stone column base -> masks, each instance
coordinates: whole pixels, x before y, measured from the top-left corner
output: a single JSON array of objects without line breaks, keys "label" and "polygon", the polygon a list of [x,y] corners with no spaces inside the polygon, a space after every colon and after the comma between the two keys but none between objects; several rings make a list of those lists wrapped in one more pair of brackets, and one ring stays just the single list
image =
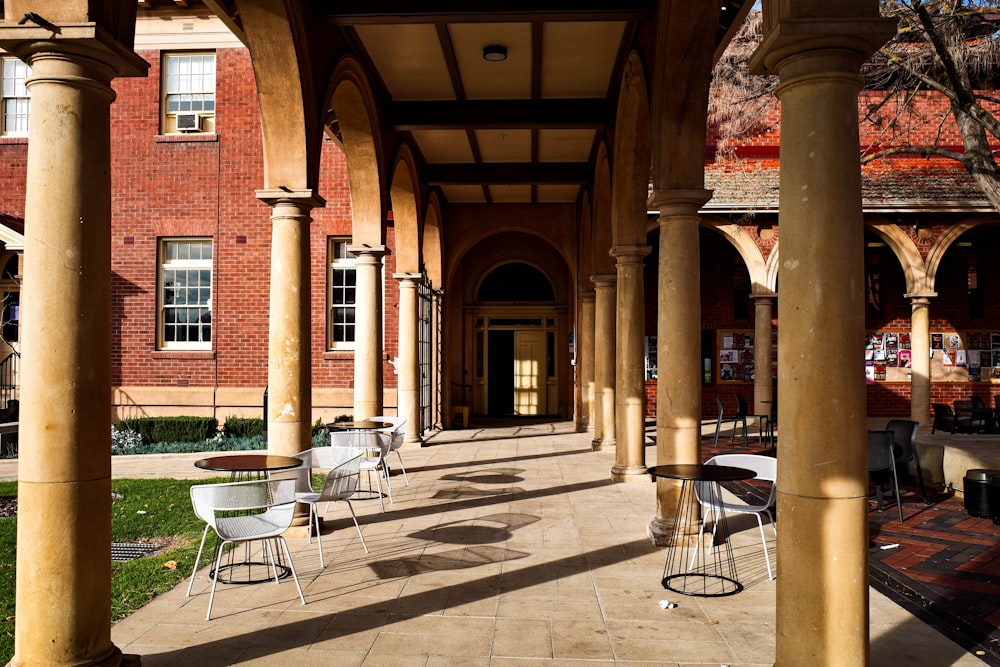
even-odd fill
[{"label": "stone column base", "polygon": [[674,521],[666,522],[655,518],[647,525],[646,534],[652,545],[657,546],[690,546],[696,544],[698,535],[697,530],[689,534],[678,536],[675,540],[674,531]]},{"label": "stone column base", "polygon": [[623,466],[613,465],[611,472],[611,480],[615,482],[644,482],[648,483],[651,481],[647,467],[627,466]]},{"label": "stone column base", "polygon": [[608,441],[597,438],[592,441],[592,449],[595,451],[606,451],[604,450],[613,451],[616,449],[617,444],[615,440]]}]

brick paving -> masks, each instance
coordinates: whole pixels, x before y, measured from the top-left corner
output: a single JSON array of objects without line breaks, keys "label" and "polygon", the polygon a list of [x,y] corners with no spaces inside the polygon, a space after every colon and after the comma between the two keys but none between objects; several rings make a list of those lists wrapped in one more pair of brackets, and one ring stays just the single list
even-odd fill
[{"label": "brick paving", "polygon": [[[900,524],[893,497],[887,498],[883,511],[878,511],[873,499],[869,516],[870,538],[870,579],[873,587],[988,664],[1000,667],[1000,527],[990,520],[969,516],[961,497],[927,488],[929,504],[922,503],[919,486],[900,479],[904,522]],[[719,446],[713,446],[711,437],[701,441],[705,458],[721,453],[774,453],[753,443],[749,449],[731,444],[728,438],[720,438]],[[752,482],[732,489],[750,499],[759,499],[759,491]]]}]

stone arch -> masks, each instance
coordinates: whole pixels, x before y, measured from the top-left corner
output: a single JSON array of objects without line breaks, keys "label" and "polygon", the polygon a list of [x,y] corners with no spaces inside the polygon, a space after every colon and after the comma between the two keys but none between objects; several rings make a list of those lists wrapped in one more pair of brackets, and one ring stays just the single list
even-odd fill
[{"label": "stone arch", "polygon": [[[776,273],[772,276],[768,269],[770,261],[765,261],[761,250],[742,226],[718,216],[703,216],[702,225],[717,232],[731,243],[743,259],[749,273],[753,293],[758,294],[774,293],[776,286]],[[776,259],[776,246],[771,259]]]},{"label": "stone arch", "polygon": [[318,103],[309,84],[309,72],[304,70],[301,63],[308,62],[309,45],[304,37],[307,32],[302,25],[302,12],[288,12],[285,5],[258,0],[240,3],[240,16],[252,62],[258,93],[262,131],[264,189],[284,188],[297,191],[316,189],[318,178],[322,137],[322,124],[317,111]]},{"label": "stone arch", "polygon": [[932,293],[936,280],[936,275],[947,251],[958,239],[965,232],[988,221],[992,222],[996,220],[983,216],[975,216],[963,221],[952,225],[936,240],[928,254],[926,262],[926,280],[928,288]]},{"label": "stone arch", "polygon": [[648,193],[651,158],[651,131],[648,92],[645,71],[639,56],[635,51],[628,56],[623,74],[616,116],[613,155],[613,175],[611,189],[612,204],[611,211],[612,242],[614,246],[646,246],[646,204]]},{"label": "stone arch", "polygon": [[593,214],[589,190],[582,193],[579,209],[578,240],[578,253],[577,264],[575,268],[576,281],[581,291],[592,291],[593,287],[589,279],[594,270],[593,245]]},{"label": "stone arch", "polygon": [[428,197],[423,222],[422,245],[422,267],[431,285],[439,290],[443,286],[444,276],[442,266],[442,251],[443,245],[441,217],[441,204],[438,194],[435,190]]},{"label": "stone arch", "polygon": [[485,276],[501,265],[516,261],[533,266],[543,273],[552,285],[556,303],[568,304],[573,300],[569,292],[571,285],[570,263],[545,237],[537,236],[540,242],[525,243],[528,232],[511,230],[501,232],[482,238],[467,251],[456,263],[462,265],[468,269],[464,274],[464,285],[461,286],[463,302],[467,304],[474,303],[480,285]]},{"label": "stone arch", "polygon": [[[611,192],[612,188],[610,159],[606,142],[602,141],[598,146],[596,159],[592,211],[592,244],[589,250],[591,255],[593,272],[610,274],[615,272],[614,261],[609,254],[612,246],[611,213]],[[590,276],[586,275],[581,278],[589,282]]]},{"label": "stone arch", "polygon": [[395,236],[396,271],[402,273],[419,273],[421,268],[420,257],[420,218],[418,192],[419,183],[414,156],[408,145],[403,144],[397,155],[390,184],[390,196]]},{"label": "stone arch", "polygon": [[381,159],[380,120],[378,116],[378,106],[362,65],[353,57],[345,57],[339,61],[333,74],[326,106],[328,113],[327,124],[333,126],[333,132],[339,139],[347,161],[351,195],[354,244],[384,245],[384,232],[383,217],[385,193]]},{"label": "stone arch", "polygon": [[927,295],[933,292],[933,285],[928,279],[925,263],[912,239],[897,225],[881,218],[877,218],[866,222],[866,227],[885,241],[902,267],[906,282],[906,293],[911,294]]}]

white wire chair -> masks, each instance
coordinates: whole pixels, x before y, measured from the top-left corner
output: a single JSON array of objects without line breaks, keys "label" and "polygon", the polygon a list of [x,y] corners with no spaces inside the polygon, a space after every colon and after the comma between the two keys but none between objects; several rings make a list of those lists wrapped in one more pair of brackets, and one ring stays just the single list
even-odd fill
[{"label": "white wire chair", "polygon": [[362,421],[368,421],[385,424],[385,428],[377,429],[381,432],[389,434],[391,438],[390,447],[390,452],[396,453],[402,473],[403,473],[405,485],[409,486],[408,478],[400,451],[403,444],[407,419],[399,417],[381,416],[368,418]]},{"label": "white wire chair", "polygon": [[393,500],[388,467],[385,463],[385,458],[389,451],[391,442],[391,435],[378,430],[348,430],[346,431],[331,431],[331,446],[335,448],[342,447],[360,448],[366,450],[366,454],[362,457],[360,465],[360,472],[367,472],[369,489],[371,490],[372,473],[375,473],[377,492],[382,512],[385,512],[381,479],[384,475],[386,482],[386,490],[391,504]]},{"label": "white wire chair", "polygon": [[[750,454],[723,454],[714,456],[706,461],[705,465],[723,465],[753,470],[756,474],[755,479],[771,482],[769,494],[764,502],[757,505],[725,502],[715,491],[718,485],[707,483],[697,483],[696,488],[696,497],[702,508],[703,517],[698,536],[699,546],[710,514],[713,518],[712,537],[711,545],[714,543],[719,513],[732,514],[751,514],[755,516],[760,532],[767,570],[769,579],[774,579],[770,562],[761,516],[766,514],[776,537],[776,526],[770,510],[775,501],[777,464],[776,457]],[[696,554],[692,552],[692,564]]]},{"label": "white wire chair", "polygon": [[[319,552],[321,567],[325,566],[318,512],[318,504],[326,501],[326,511],[332,502],[343,502],[348,506],[365,552],[369,552],[356,515],[350,501],[358,486],[360,465],[365,450],[351,447],[317,447],[295,455],[304,461],[304,473],[299,473],[299,482],[296,488],[296,500],[301,503],[308,504],[310,509],[309,523],[315,528]],[[312,487],[312,472],[314,468],[328,470],[322,489],[317,492]],[[312,539],[310,530],[310,544]]]},{"label": "white wire chair", "polygon": [[220,537],[214,568],[209,573],[212,583],[206,620],[210,620],[216,585],[220,577],[221,560],[225,545],[263,541],[275,583],[280,581],[276,559],[277,545],[281,545],[302,604],[306,604],[283,533],[290,527],[294,514],[295,500],[295,482],[292,478],[218,484],[195,485],[190,488],[190,495],[195,514],[206,523],[186,596],[190,595],[210,527]]}]

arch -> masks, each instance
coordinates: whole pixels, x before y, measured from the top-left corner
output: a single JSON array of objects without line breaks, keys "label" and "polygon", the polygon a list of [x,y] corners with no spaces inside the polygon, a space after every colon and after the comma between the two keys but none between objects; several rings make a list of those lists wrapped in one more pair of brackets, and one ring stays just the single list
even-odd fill
[{"label": "arch", "polygon": [[302,12],[287,12],[288,5],[260,0],[240,2],[239,10],[256,81],[262,133],[264,189],[310,190],[317,188],[322,140],[322,128],[308,66],[311,47],[305,36],[308,32],[302,24]]},{"label": "arch", "polygon": [[441,204],[437,191],[432,191],[428,197],[423,221],[422,250],[423,269],[432,286],[439,289],[443,286],[442,251],[443,245],[441,215]]},{"label": "arch", "polygon": [[933,284],[928,282],[925,263],[912,239],[895,224],[880,218],[865,222],[865,226],[871,231],[884,240],[899,262],[903,270],[906,282],[906,294],[928,295],[933,292]]},{"label": "arch", "polygon": [[362,65],[352,57],[344,57],[338,63],[333,74],[326,106],[328,112],[327,125],[336,125],[334,132],[339,138],[347,161],[351,195],[354,244],[384,245],[384,230],[383,219],[385,192],[381,158],[380,121],[377,111],[378,107]]},{"label": "arch", "polygon": [[968,220],[957,223],[949,227],[934,243],[928,254],[926,262],[926,281],[929,291],[933,292],[937,272],[944,258],[945,253],[958,239],[965,232],[977,226],[993,220],[984,216],[974,216]]},{"label": "arch", "polygon": [[623,75],[615,123],[615,142],[613,152],[613,176],[611,186],[612,205],[611,212],[612,242],[614,246],[644,246],[646,242],[646,203],[648,196],[651,150],[651,132],[648,95],[645,72],[638,54],[632,51],[628,58]]},{"label": "arch", "polygon": [[420,244],[419,203],[417,191],[419,184],[414,156],[408,145],[404,144],[397,154],[390,184],[390,197],[395,236],[396,271],[402,273],[419,273],[421,268],[420,257]]},{"label": "arch", "polygon": [[483,239],[475,245],[456,263],[464,267],[463,279],[464,285],[455,287],[461,290],[463,303],[469,304],[476,303],[478,290],[486,276],[502,265],[513,263],[520,263],[529,265],[540,271],[550,283],[557,304],[569,304],[572,300],[569,293],[571,284],[569,264],[558,250],[548,242],[525,242],[525,234],[521,232],[504,232]]},{"label": "arch", "polygon": [[[613,243],[611,225],[611,192],[612,188],[611,177],[611,168],[607,145],[605,141],[601,141],[598,146],[596,159],[593,198],[592,231],[592,244],[590,250],[592,262],[593,273],[614,273],[615,269],[614,262],[609,253]],[[589,281],[590,276],[586,275],[581,278]]]},{"label": "arch", "polygon": [[774,275],[769,270],[770,259],[776,261],[776,246],[769,261],[765,261],[762,252],[743,227],[718,216],[704,216],[702,220],[702,226],[712,229],[728,240],[741,256],[748,270],[754,295],[759,294],[774,293],[776,286],[776,262]]},{"label": "arch", "polygon": [[529,302],[534,303],[554,301],[554,292],[551,281],[543,270],[528,262],[508,261],[494,267],[492,271],[485,274],[476,289],[476,301],[480,303],[485,302]]}]

